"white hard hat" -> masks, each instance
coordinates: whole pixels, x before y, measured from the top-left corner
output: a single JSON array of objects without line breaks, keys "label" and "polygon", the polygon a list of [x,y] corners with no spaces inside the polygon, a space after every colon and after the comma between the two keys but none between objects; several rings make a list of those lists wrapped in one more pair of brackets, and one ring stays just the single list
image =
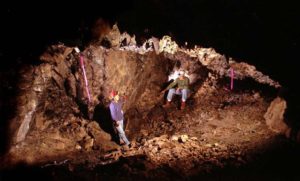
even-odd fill
[{"label": "white hard hat", "polygon": [[78,47],[76,47],[74,48],[77,53],[80,53],[80,51]]},{"label": "white hard hat", "polygon": [[179,73],[179,75],[184,75],[186,73],[182,70],[180,70]]}]

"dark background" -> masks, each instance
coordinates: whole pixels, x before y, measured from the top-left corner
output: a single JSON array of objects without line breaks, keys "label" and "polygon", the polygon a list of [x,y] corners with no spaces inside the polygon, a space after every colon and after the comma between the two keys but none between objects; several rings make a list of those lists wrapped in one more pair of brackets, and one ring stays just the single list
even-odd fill
[{"label": "dark background", "polygon": [[[258,69],[263,71],[284,84],[292,85],[298,68],[297,64],[298,60],[297,51],[299,47],[299,23],[300,15],[296,1],[278,1],[280,2],[257,0],[155,0],[108,1],[98,1],[92,2],[87,1],[75,2],[61,2],[57,1],[29,2],[18,3],[14,2],[1,2],[1,16],[0,53],[2,66],[15,64],[16,59],[23,57],[35,57],[43,51],[47,45],[58,42],[75,43],[83,34],[86,42],[89,38],[89,28],[98,17],[102,17],[112,23],[117,22],[121,31],[127,31],[138,36],[143,34],[145,29],[149,29],[149,34],[159,37],[165,34],[169,34],[182,45],[186,41],[192,45],[196,44],[206,47],[213,47],[219,52],[235,59],[248,62],[256,65]],[[27,58],[21,61],[32,61]]]},{"label": "dark background", "polygon": [[256,65],[258,69],[263,71],[282,83],[290,87],[298,80],[294,77],[298,69],[297,65],[298,59],[297,51],[299,47],[299,24],[300,14],[295,1],[286,1],[238,0],[147,0],[111,1],[101,1],[61,2],[51,1],[18,3],[14,2],[2,2],[1,13],[0,56],[2,67],[14,65],[16,61],[31,61],[44,50],[47,45],[59,42],[74,43],[84,35],[85,42],[89,40],[89,29],[97,18],[101,17],[113,24],[117,21],[121,31],[127,31],[138,36],[142,35],[145,29],[149,30],[148,34],[160,37],[165,34],[169,34],[182,45],[186,40],[191,45],[197,44],[206,47],[213,47],[219,52],[235,59],[248,62]]},{"label": "dark background", "polygon": [[164,35],[171,35],[181,46],[186,40],[191,47],[196,44],[205,47],[213,47],[220,53],[239,61],[244,61],[254,65],[261,71],[279,81],[294,97],[298,81],[298,55],[300,31],[299,19],[300,15],[296,1],[284,1],[242,0],[144,0],[118,1],[111,0],[105,1],[95,1],[65,2],[59,1],[27,2],[1,2],[0,7],[0,55],[1,71],[6,71],[19,65],[37,62],[37,58],[45,49],[48,45],[60,42],[70,45],[82,45],[90,40],[90,29],[95,21],[100,17],[113,24],[117,21],[121,31],[126,31],[131,34],[136,34],[138,39],[143,36],[153,35],[160,38]]}]

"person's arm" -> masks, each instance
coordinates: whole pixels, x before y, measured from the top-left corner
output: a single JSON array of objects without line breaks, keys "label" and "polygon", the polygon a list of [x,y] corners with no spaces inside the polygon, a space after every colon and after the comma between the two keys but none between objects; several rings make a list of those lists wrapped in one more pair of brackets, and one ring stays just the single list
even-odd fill
[{"label": "person's arm", "polygon": [[190,82],[190,80],[187,76],[187,85],[186,85],[188,89]]},{"label": "person's arm", "polygon": [[169,85],[166,89],[167,90],[172,88],[177,85],[177,80],[179,79],[177,79]]}]

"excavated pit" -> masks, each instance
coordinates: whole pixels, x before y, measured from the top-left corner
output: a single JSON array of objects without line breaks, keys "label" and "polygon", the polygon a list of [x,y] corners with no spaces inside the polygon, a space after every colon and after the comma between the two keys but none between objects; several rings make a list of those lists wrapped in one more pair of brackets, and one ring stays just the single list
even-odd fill
[{"label": "excavated pit", "polygon": [[[50,177],[56,180],[80,178],[84,180],[108,178],[113,179],[129,177],[139,179],[143,178],[150,179],[160,178],[165,180],[191,178],[210,178],[210,172],[224,168],[233,169],[241,169],[249,163],[253,163],[258,154],[274,149],[274,145],[285,143],[282,134],[291,135],[291,128],[286,124],[283,116],[286,108],[285,100],[278,97],[280,84],[255,69],[255,67],[242,62],[238,63],[219,54],[210,48],[196,48],[192,49],[178,48],[169,41],[151,39],[150,48],[131,45],[118,47],[114,41],[110,41],[111,48],[106,48],[97,44],[91,45],[79,54],[71,47],[60,45],[50,46],[40,58],[41,62],[39,65],[25,67],[19,72],[18,93],[16,97],[16,111],[10,123],[10,140],[9,149],[4,158],[7,168],[22,164],[31,165],[39,165],[32,170],[43,170],[43,176],[49,176],[48,172],[56,173]],[[159,93],[168,85],[168,77],[177,66],[188,70],[191,82],[191,93],[185,110],[179,110],[180,98],[176,97],[168,110],[162,107],[166,94]],[[117,90],[127,98],[123,108],[125,115],[125,130],[133,146],[130,150],[125,150],[119,146],[114,133],[108,108],[109,101],[108,97],[110,90]],[[80,56],[83,57],[89,92],[91,99],[88,98]],[[234,69],[234,89],[230,90],[230,69]],[[68,176],[64,172],[73,174]]]}]

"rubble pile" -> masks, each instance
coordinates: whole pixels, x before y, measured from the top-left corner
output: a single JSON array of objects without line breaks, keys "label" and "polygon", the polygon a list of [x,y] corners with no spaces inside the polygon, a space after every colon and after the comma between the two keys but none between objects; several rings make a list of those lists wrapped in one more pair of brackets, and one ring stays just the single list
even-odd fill
[{"label": "rubble pile", "polygon": [[[162,165],[166,165],[173,170],[181,175],[191,175],[191,173],[197,173],[201,171],[209,171],[209,169],[212,169],[212,165],[219,167],[224,167],[224,164],[228,164],[227,160],[231,160],[231,164],[235,164],[239,165],[244,163],[245,155],[239,151],[239,149],[231,145],[227,145],[218,143],[206,143],[200,140],[196,137],[190,137],[186,135],[171,135],[173,136],[164,135],[147,140],[138,145],[131,149],[124,152],[120,150],[102,158],[109,159],[113,158],[108,156],[114,156],[113,160],[118,160],[119,156],[126,157],[142,154],[146,156],[146,161],[151,163],[152,167],[151,169],[156,169]],[[147,172],[151,172],[149,169]]]},{"label": "rubble pile", "polygon": [[[123,178],[128,175],[131,178],[143,178],[150,179],[159,178],[163,180],[189,178],[200,175],[198,173],[209,173],[216,169],[220,169],[228,167],[232,167],[237,168],[242,166],[249,162],[253,161],[249,154],[254,154],[252,150],[256,149],[256,154],[262,151],[253,146],[246,145],[240,145],[229,143],[204,140],[204,139],[184,134],[175,134],[171,135],[163,135],[149,139],[144,139],[138,142],[132,142],[133,146],[128,149],[120,149],[99,157],[97,156],[93,159],[98,160],[98,164],[112,164],[112,170],[116,169],[117,170],[112,178]],[[85,167],[89,167],[90,171],[97,170],[98,178],[109,178],[112,176],[104,176],[103,166],[97,166],[96,161],[87,164]],[[73,160],[69,160],[68,164],[65,164],[69,169],[72,168],[72,173],[79,170],[78,165],[85,165],[84,159],[80,162]],[[266,142],[271,141],[266,139],[262,144],[266,147]],[[176,175],[172,175],[172,173],[176,173]]]},{"label": "rubble pile", "polygon": [[147,159],[154,165],[159,166],[166,165],[182,175],[191,175],[191,173],[197,173],[201,171],[210,171],[205,169],[210,169],[213,167],[207,167],[213,165],[219,167],[224,167],[224,164],[228,163],[225,159],[236,159],[234,164],[239,164],[243,163],[243,155],[234,148],[230,148],[229,145],[222,144],[216,143],[206,143],[202,141],[199,141],[197,137],[189,137],[186,135],[174,135],[170,137],[163,135],[146,141],[141,148],[145,154]]}]

